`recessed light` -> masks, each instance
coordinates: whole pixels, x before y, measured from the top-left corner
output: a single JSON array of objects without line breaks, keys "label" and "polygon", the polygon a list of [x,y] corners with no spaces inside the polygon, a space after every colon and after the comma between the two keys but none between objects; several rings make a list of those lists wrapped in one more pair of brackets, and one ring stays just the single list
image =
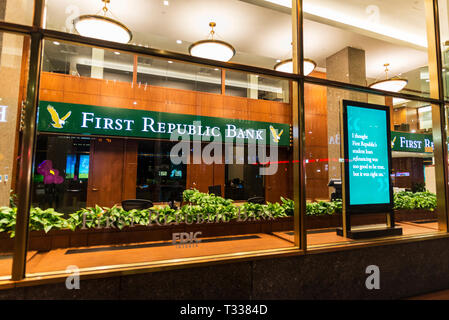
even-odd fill
[{"label": "recessed light", "polygon": [[174,62],[172,61],[168,61],[169,64],[172,64]]},{"label": "recessed light", "polygon": [[277,64],[278,63],[282,61],[279,59],[276,60]]},{"label": "recessed light", "polygon": [[137,102],[135,101],[132,103],[135,105],[137,105]]},{"label": "recessed light", "polygon": [[182,44],[182,41],[180,40],[176,40],[177,45],[178,44]]},{"label": "recessed light", "polygon": [[169,1],[165,0],[164,2],[163,0],[163,4],[166,6],[169,6]]},{"label": "recessed light", "polygon": [[219,71],[219,69],[217,68],[213,69],[216,71]]},{"label": "recessed light", "polygon": [[114,52],[115,55],[120,55],[120,52],[116,52],[118,51]]},{"label": "recessed light", "polygon": [[60,42],[56,41],[54,41],[53,44],[58,46],[59,44],[60,46]]}]

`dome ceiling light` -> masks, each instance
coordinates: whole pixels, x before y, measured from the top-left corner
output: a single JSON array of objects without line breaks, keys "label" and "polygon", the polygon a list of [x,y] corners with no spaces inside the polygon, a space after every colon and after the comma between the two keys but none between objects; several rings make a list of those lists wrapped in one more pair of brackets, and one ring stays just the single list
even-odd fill
[{"label": "dome ceiling light", "polygon": [[103,14],[87,15],[81,15],[73,20],[73,24],[77,32],[82,36],[121,43],[128,43],[132,38],[132,33],[124,24],[107,16],[107,12],[111,14],[107,7],[111,0],[100,0],[105,3],[103,9],[102,7]]},{"label": "dome ceiling light", "polygon": [[214,29],[216,26],[216,22],[210,22],[209,25],[212,28],[209,35],[210,39],[201,40],[194,43],[189,47],[189,53],[193,56],[197,57],[204,58],[226,62],[230,60],[234,56],[236,52],[233,46],[223,41],[214,39],[215,33]]},{"label": "dome ceiling light", "polygon": [[[292,59],[289,59],[281,61],[274,66],[274,70],[282,72],[293,73],[293,61]],[[316,63],[312,60],[308,59],[304,59],[304,75],[306,76],[310,74],[316,67]]]},{"label": "dome ceiling light", "polygon": [[387,63],[385,64],[384,64],[386,76],[386,80],[383,80],[372,83],[369,87],[375,89],[393,92],[398,92],[405,88],[405,86],[408,84],[408,80],[404,79],[398,77],[388,78],[389,64]]}]

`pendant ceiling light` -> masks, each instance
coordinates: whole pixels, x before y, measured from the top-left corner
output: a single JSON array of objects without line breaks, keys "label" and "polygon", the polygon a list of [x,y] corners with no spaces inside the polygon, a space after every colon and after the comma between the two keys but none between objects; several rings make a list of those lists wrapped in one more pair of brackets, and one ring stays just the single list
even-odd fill
[{"label": "pendant ceiling light", "polygon": [[111,0],[100,0],[105,3],[103,9],[102,7],[103,14],[87,15],[82,15],[73,20],[74,27],[79,34],[86,37],[95,38],[103,40],[112,41],[123,43],[128,43],[132,38],[132,33],[124,24],[107,16],[110,12],[107,7]]},{"label": "pendant ceiling light", "polygon": [[388,68],[389,64],[387,63],[388,64],[384,64],[386,76],[386,80],[383,80],[375,82],[369,86],[370,88],[382,90],[386,91],[397,92],[401,91],[408,83],[408,80],[404,79],[398,77],[388,78]]},{"label": "pendant ceiling light", "polygon": [[216,22],[210,22],[209,25],[212,28],[209,35],[210,39],[201,40],[194,43],[189,47],[189,53],[193,56],[197,57],[204,58],[226,62],[230,60],[235,54],[235,50],[233,46],[223,41],[214,39],[215,33],[214,29],[216,26]]},{"label": "pendant ceiling light", "polygon": [[[289,73],[293,73],[293,63],[292,59],[289,59],[281,61],[274,66],[274,69],[277,71],[285,72]],[[310,74],[316,67],[316,63],[312,60],[308,59],[304,59],[304,75],[306,76]]]}]

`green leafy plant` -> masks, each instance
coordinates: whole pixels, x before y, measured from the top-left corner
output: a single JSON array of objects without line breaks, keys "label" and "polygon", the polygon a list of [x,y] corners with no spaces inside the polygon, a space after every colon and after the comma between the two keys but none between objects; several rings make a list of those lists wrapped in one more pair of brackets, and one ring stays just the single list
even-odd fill
[{"label": "green leafy plant", "polygon": [[426,209],[424,210],[434,211],[437,203],[436,195],[427,191],[423,192],[417,192],[415,193],[407,191],[402,191],[404,192],[399,192],[394,194],[394,209],[398,210],[402,209],[403,210]]},{"label": "green leafy plant", "polygon": [[[52,208],[44,210],[37,208],[31,208],[30,213],[30,230],[35,231],[44,230],[46,233],[53,229],[63,229],[68,228],[67,220],[63,219],[63,214],[57,212]],[[10,233],[11,238],[15,236],[15,231],[17,208],[1,207],[0,210],[0,232],[6,232]]]},{"label": "green leafy plant", "polygon": [[287,199],[281,196],[282,207],[283,207],[287,216],[292,216],[294,215],[295,203],[293,200],[289,199]]},{"label": "green leafy plant", "polygon": [[[127,226],[147,225],[157,223],[161,224],[180,223],[198,223],[229,222],[246,216],[245,220],[256,220],[285,217],[294,215],[295,201],[281,197],[281,202],[263,204],[247,203],[238,206],[232,200],[223,198],[213,194],[203,193],[195,189],[184,190],[183,199],[187,204],[176,210],[166,206],[156,206],[149,209],[128,211],[116,206],[111,208],[96,206],[92,208],[83,208],[72,214],[66,219],[52,208],[44,210],[39,208],[31,208],[30,215],[30,230],[43,230],[47,232],[54,229],[66,229],[75,230],[85,228],[105,228],[109,227],[122,229]],[[400,192],[394,194],[394,209],[398,210],[403,209],[407,210],[422,209],[432,211],[436,209],[436,195],[427,191],[422,192]],[[320,201],[306,204],[306,214],[319,216],[336,214],[342,212],[342,200]],[[13,207],[0,207],[0,232],[8,232],[14,238],[17,208]]]},{"label": "green leafy plant", "polygon": [[17,208],[1,207],[0,208],[0,232],[7,232],[11,234],[11,237],[14,237],[15,233],[15,229],[16,219]]},{"label": "green leafy plant", "polygon": [[47,209],[43,210],[39,208],[32,208],[30,215],[30,230],[34,231],[35,230],[43,230],[47,233],[52,229],[62,229],[67,228],[67,221],[63,218],[63,214],[57,212],[52,208]]},{"label": "green leafy plant", "polygon": [[342,204],[341,201],[318,201],[320,202],[307,203],[306,206],[306,215],[331,215],[337,213],[341,213]]}]

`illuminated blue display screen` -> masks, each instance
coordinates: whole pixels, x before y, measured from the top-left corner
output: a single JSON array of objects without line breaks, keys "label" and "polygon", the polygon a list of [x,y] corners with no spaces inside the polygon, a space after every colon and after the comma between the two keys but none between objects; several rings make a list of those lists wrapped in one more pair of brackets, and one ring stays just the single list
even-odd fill
[{"label": "illuminated blue display screen", "polygon": [[82,179],[87,179],[89,174],[89,155],[80,155],[79,174],[79,178]]},{"label": "illuminated blue display screen", "polygon": [[67,155],[66,166],[66,178],[71,179],[73,179],[75,174],[76,156],[77,155],[69,155],[71,154]]}]

